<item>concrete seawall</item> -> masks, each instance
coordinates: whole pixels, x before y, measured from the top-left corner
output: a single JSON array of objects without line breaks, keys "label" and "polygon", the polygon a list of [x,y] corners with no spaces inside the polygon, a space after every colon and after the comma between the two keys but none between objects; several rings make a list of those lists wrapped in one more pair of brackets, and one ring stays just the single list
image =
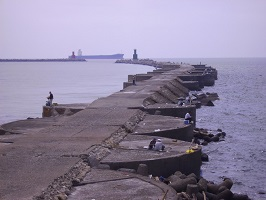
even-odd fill
[{"label": "concrete seawall", "polygon": [[[109,96],[97,100],[88,105],[84,104],[61,105],[51,107],[43,106],[43,119],[24,120],[3,125],[1,133],[4,137],[1,138],[0,149],[1,147],[0,165],[5,175],[0,178],[1,185],[0,194],[1,199],[32,199],[47,199],[56,198],[60,200],[59,196],[70,195],[72,199],[85,199],[88,195],[79,193],[80,189],[96,169],[103,168],[107,169],[96,171],[100,174],[94,176],[99,179],[104,173],[117,174],[117,170],[124,168],[137,171],[140,164],[146,164],[148,174],[155,176],[168,176],[179,170],[186,175],[193,173],[199,176],[201,163],[201,147],[190,153],[186,152],[191,146],[195,122],[190,124],[184,124],[184,116],[186,112],[192,111],[192,117],[196,120],[196,105],[177,106],[178,97],[187,97],[189,90],[185,85],[185,81],[178,77],[189,74],[196,69],[192,66],[169,65],[164,69],[148,75],[136,75],[136,85],[129,85],[120,91]],[[153,151],[146,148],[154,137],[161,139],[167,148],[163,151]],[[167,190],[172,191],[169,187],[158,184],[158,195],[163,196]],[[170,191],[164,198],[168,199],[175,199]],[[102,191],[97,191],[95,198],[99,195]],[[202,73],[202,80],[207,79]],[[200,85],[196,79],[195,85]],[[130,177],[137,177],[130,173]],[[17,189],[12,191],[13,186]],[[97,183],[93,181],[92,185]],[[138,179],[141,183],[143,180]]]}]

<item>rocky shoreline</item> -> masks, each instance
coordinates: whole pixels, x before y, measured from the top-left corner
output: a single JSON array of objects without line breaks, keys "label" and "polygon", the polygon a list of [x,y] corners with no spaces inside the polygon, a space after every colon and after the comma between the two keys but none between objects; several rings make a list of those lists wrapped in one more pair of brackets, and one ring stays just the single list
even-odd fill
[{"label": "rocky shoreline", "polygon": [[[1,199],[15,199],[19,196],[28,199],[107,199],[200,199],[224,199],[235,200],[250,199],[245,195],[235,194],[230,190],[233,184],[229,177],[217,185],[208,181],[200,176],[200,170],[201,162],[209,160],[201,151],[201,145],[205,145],[209,142],[216,142],[226,135],[222,130],[217,130],[217,135],[211,135],[205,130],[196,128],[196,108],[202,106],[213,106],[213,102],[219,98],[217,94],[202,94],[201,87],[213,85],[217,77],[217,72],[214,68],[203,65],[194,65],[157,62],[147,59],[135,61],[123,60],[117,62],[155,66],[155,70],[146,74],[130,75],[122,90],[107,97],[99,99],[88,105],[56,105],[52,107],[43,106],[43,119],[29,119],[2,125],[0,132],[0,147],[2,151],[0,158],[1,165],[9,176],[15,180],[21,178],[29,177],[27,168],[31,169],[32,176],[49,177],[37,188],[28,193],[24,191],[23,181],[18,181],[19,192],[13,192],[9,190],[12,180],[8,181],[6,177],[0,180],[6,183],[6,188],[0,190]],[[166,147],[163,151],[146,150],[146,147],[154,137],[161,139]],[[17,174],[12,177],[12,171],[16,170],[16,164],[20,167],[23,162],[26,167],[21,169],[25,171],[25,177]],[[193,122],[189,124],[184,124],[184,116],[189,110],[192,114]],[[29,153],[16,163],[11,162],[16,153],[23,155]],[[46,163],[46,167],[36,168],[40,162]],[[28,185],[36,185],[36,180],[27,182]],[[32,163],[35,168],[25,162]],[[30,149],[25,148],[29,145]]]}]

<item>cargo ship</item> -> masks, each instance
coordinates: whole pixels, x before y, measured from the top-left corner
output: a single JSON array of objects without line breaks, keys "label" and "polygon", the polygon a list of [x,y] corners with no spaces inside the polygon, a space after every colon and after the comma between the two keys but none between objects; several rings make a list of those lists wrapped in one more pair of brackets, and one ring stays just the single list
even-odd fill
[{"label": "cargo ship", "polygon": [[78,51],[78,55],[75,55],[75,54],[73,51],[72,54],[70,57],[69,55],[69,59],[123,59],[124,54],[119,54],[103,55],[82,55],[82,53],[80,49]]}]

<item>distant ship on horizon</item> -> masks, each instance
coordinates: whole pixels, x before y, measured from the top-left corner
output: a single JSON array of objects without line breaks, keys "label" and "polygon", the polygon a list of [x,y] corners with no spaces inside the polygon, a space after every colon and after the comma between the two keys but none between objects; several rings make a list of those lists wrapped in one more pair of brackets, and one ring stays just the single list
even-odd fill
[{"label": "distant ship on horizon", "polygon": [[78,55],[76,56],[74,51],[73,51],[71,56],[69,56],[69,59],[123,59],[124,54],[119,54],[103,55],[82,55],[82,52],[80,48],[78,51]]}]

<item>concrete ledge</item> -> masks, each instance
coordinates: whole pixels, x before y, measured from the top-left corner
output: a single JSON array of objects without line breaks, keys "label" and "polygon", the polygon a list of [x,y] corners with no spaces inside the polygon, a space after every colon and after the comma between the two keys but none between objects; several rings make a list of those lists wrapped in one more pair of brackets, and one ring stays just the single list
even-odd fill
[{"label": "concrete ledge", "polygon": [[56,115],[56,114],[61,115],[71,115],[76,113],[80,111],[85,109],[89,104],[83,103],[84,104],[78,103],[76,104],[59,104],[55,106],[56,105],[50,106],[43,106],[42,118],[43,117],[50,117]]},{"label": "concrete ledge", "polygon": [[186,151],[190,148],[190,143],[183,141],[169,139],[165,138],[160,138],[166,147],[164,151],[155,151],[146,149],[153,137],[145,136],[127,136],[115,149],[111,150],[111,154],[110,154],[101,161],[102,164],[108,164],[112,170],[116,170],[120,168],[128,168],[137,170],[139,164],[146,164],[148,167],[148,172],[154,176],[161,176],[168,177],[176,171],[180,171],[185,174],[195,173],[198,177],[200,173],[201,159],[201,148],[192,153],[187,154]]},{"label": "concrete ledge", "polygon": [[185,125],[184,123],[184,119],[182,118],[177,118],[169,116],[151,115],[146,115],[144,119],[135,127],[132,134],[137,135],[143,135],[159,137],[163,137],[187,141],[192,142],[194,125],[193,124]]},{"label": "concrete ledge", "polygon": [[[175,117],[184,118],[186,113],[190,111],[191,113],[192,119],[197,119],[196,118],[196,106],[194,105],[183,106],[179,106],[176,104],[161,104],[155,103],[157,104],[150,105],[142,109],[149,114],[153,115],[157,113],[158,111],[159,115],[167,116],[171,116]],[[194,127],[196,124],[195,120],[193,120]]]},{"label": "concrete ledge", "polygon": [[110,199],[110,194],[112,197],[112,199],[156,199],[163,199],[163,197],[168,200],[177,200],[176,191],[171,187],[163,183],[150,178],[141,176],[137,174],[128,173],[109,170],[96,169],[92,169],[91,171],[78,186],[75,187],[73,193],[67,198],[70,200],[98,199]]}]

